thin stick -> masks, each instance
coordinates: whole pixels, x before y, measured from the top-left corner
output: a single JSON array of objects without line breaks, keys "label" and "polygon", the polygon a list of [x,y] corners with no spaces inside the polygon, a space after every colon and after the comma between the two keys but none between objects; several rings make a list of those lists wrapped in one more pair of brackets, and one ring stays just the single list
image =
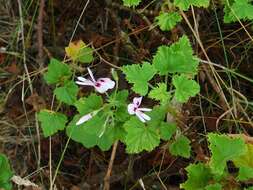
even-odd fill
[{"label": "thin stick", "polygon": [[39,9],[38,22],[37,34],[38,38],[38,59],[41,69],[43,66],[43,15],[45,4],[45,0],[40,0],[40,5]]},{"label": "thin stick", "polygon": [[110,178],[111,174],[114,161],[116,153],[118,142],[119,141],[116,141],[113,146],[113,147],[110,160],[108,167],[107,172],[104,178],[104,186],[103,190],[110,190]]},{"label": "thin stick", "polygon": [[87,0],[87,1],[82,11],[80,16],[79,17],[74,29],[73,33],[72,34],[69,42],[71,42],[73,39],[78,26],[79,26],[79,24],[81,20],[81,18],[82,18],[85,11],[90,1],[91,0]]},{"label": "thin stick", "polygon": [[20,27],[22,39],[23,53],[22,51],[23,57],[23,61],[25,72],[26,73],[29,86],[31,93],[33,93],[33,89],[31,80],[28,69],[26,63],[26,52],[24,32],[24,24],[23,20],[22,5],[20,0],[17,0],[19,9],[20,21]]}]

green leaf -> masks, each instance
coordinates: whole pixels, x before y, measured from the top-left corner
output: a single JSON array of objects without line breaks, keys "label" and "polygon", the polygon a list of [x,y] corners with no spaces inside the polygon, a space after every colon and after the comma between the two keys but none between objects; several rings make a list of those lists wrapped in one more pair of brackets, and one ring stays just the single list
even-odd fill
[{"label": "green leaf", "polygon": [[41,125],[44,137],[52,136],[54,134],[59,130],[63,130],[67,121],[67,117],[63,114],[48,110],[44,109],[45,110],[41,110],[38,115],[38,119],[41,123]]},{"label": "green leaf", "polygon": [[203,7],[207,8],[209,5],[209,0],[174,0],[174,5],[180,8],[180,9],[185,11],[188,10],[191,5],[198,7]]},{"label": "green leaf", "polygon": [[245,21],[248,20],[253,20],[253,6],[251,2],[252,1],[246,0],[234,0],[232,3],[228,4],[227,0],[224,0],[225,4],[224,11],[225,15],[224,16],[224,21],[225,23],[229,23],[238,21],[238,19]]},{"label": "green leaf", "polygon": [[182,19],[182,17],[176,12],[171,12],[169,13],[165,12],[161,12],[155,19],[157,23],[162,31],[169,31],[175,27],[177,23],[181,21]]},{"label": "green leaf", "polygon": [[186,169],[188,178],[186,182],[182,184],[180,184],[180,188],[182,188],[186,190],[203,190],[211,179],[212,179],[212,175],[210,169],[202,163],[197,163],[199,164],[190,164]]},{"label": "green leaf", "polygon": [[253,159],[252,161],[253,155],[253,145],[251,144],[246,144],[247,148],[246,146],[246,150],[245,154],[244,154],[239,157],[232,160],[234,163],[236,167],[242,167],[240,166],[249,167],[253,168]]},{"label": "green leaf", "polygon": [[74,105],[74,104],[76,101],[78,91],[78,87],[73,81],[69,81],[65,83],[64,86],[55,88],[54,93],[55,94],[57,99],[60,101],[65,103],[69,105]]},{"label": "green leaf", "polygon": [[113,113],[114,113],[114,117],[116,121],[123,122],[124,122],[128,120],[130,116],[127,111],[127,105],[128,91],[126,90],[121,90],[123,91],[118,91],[116,95],[115,100],[113,95],[111,102],[113,102],[112,104],[116,107]]},{"label": "green leaf", "polygon": [[63,63],[56,59],[52,58],[48,66],[48,71],[44,74],[44,78],[48,84],[55,84],[60,83],[66,80],[71,77],[72,73],[70,67],[66,64]]},{"label": "green leaf", "polygon": [[104,117],[100,117],[97,115],[93,117],[93,118],[82,124],[77,126],[76,123],[80,118],[81,116],[78,115],[73,118],[73,119],[69,124],[66,130],[67,135],[73,140],[82,144],[84,147],[89,148],[93,147],[93,146],[97,145],[98,137],[98,135],[102,128],[105,122],[105,118]]},{"label": "green leaf", "polygon": [[174,123],[172,123],[162,122],[160,126],[160,133],[161,133],[160,135],[163,140],[170,140],[170,139],[175,132],[176,132],[177,128],[176,124]]},{"label": "green leaf", "polygon": [[173,143],[169,145],[169,150],[172,155],[177,156],[181,156],[185,158],[189,158],[190,156],[191,148],[190,144],[190,140],[186,137],[182,135],[176,139]]},{"label": "green leaf", "polygon": [[191,79],[189,79],[184,75],[179,75],[181,76],[176,75],[174,76],[173,77],[172,82],[176,89],[175,93],[175,97],[178,102],[183,103],[187,102],[188,101],[190,97],[194,97],[196,95],[200,92],[200,88],[199,84],[195,81]]},{"label": "green leaf", "polygon": [[133,117],[123,125],[127,133],[125,140],[126,146],[126,151],[129,153],[139,153],[143,151],[144,150],[148,151],[152,151],[153,149],[159,145],[160,141],[159,135],[155,127],[149,127],[145,126],[145,124],[138,120],[136,117]]},{"label": "green leaf", "polygon": [[253,153],[253,145],[251,144],[246,144],[247,146],[245,154],[237,158],[232,160],[235,165],[235,166],[239,168],[239,175],[237,177],[238,180],[243,181],[247,180],[251,178],[253,178],[253,159],[252,161]]},{"label": "green leaf", "polygon": [[[122,134],[118,134],[125,131],[122,131],[114,130],[115,128],[109,125],[107,125],[106,121],[106,117],[102,114],[97,114],[97,115],[93,117],[93,118],[82,124],[77,126],[76,123],[80,118],[80,115],[75,116],[71,122],[69,124],[66,131],[67,135],[73,140],[82,144],[84,147],[89,148],[93,147],[97,145],[102,151],[106,151],[109,150],[115,139],[116,138],[120,135]],[[100,136],[102,132],[104,127],[106,129],[102,136]]]},{"label": "green leaf", "polygon": [[153,99],[159,101],[163,106],[163,104],[167,104],[169,101],[171,97],[170,93],[167,90],[167,85],[164,83],[158,83],[158,87],[156,87],[150,91],[149,95],[148,96]]},{"label": "green leaf", "polygon": [[170,46],[164,46],[164,45],[159,47],[153,59],[153,64],[155,68],[156,68],[160,75],[165,75],[169,73],[179,73],[196,74],[197,72],[198,62],[195,56],[193,56],[193,51],[189,40],[187,36],[184,35],[184,36],[180,38],[178,42],[175,43]]},{"label": "green leaf", "polygon": [[12,175],[13,177],[13,175],[8,159],[5,155],[0,153],[0,189],[4,188],[2,189],[6,190],[10,190],[12,189],[11,180],[10,182]]},{"label": "green leaf", "polygon": [[240,157],[241,156],[246,153],[246,148],[247,148],[244,142],[241,138],[231,138],[225,135],[220,135],[212,133],[208,133],[208,138],[209,144],[210,142],[209,149],[210,149],[212,154],[210,162],[210,166],[214,174],[222,175],[226,166],[226,162],[230,160],[233,160]]},{"label": "green leaf", "polygon": [[102,97],[95,94],[92,94],[87,97],[83,97],[79,99],[79,100],[74,103],[76,104],[74,104],[78,111],[81,115],[84,115],[99,109],[103,106],[103,101]]},{"label": "green leaf", "polygon": [[141,0],[123,0],[123,2],[124,6],[128,6],[129,7],[134,6],[138,6],[140,4]]},{"label": "green leaf", "polygon": [[253,168],[242,166],[239,168],[239,175],[237,176],[237,180],[242,181],[246,181],[253,178]]},{"label": "green leaf", "polygon": [[167,106],[157,106],[153,107],[153,108],[151,112],[147,112],[145,113],[151,117],[151,120],[147,122],[148,127],[149,126],[156,127],[158,130],[161,124],[165,119],[167,112],[166,113],[167,109]]},{"label": "green leaf", "polygon": [[124,66],[122,68],[123,73],[126,75],[126,78],[128,82],[133,84],[132,90],[137,93],[143,96],[144,96],[147,94],[148,90],[148,81],[151,80],[156,73],[156,71],[154,67],[147,62],[144,62],[141,66],[137,64],[130,65]]},{"label": "green leaf", "polygon": [[222,190],[222,185],[218,183],[214,183],[216,184],[211,184],[205,187],[205,190]]},{"label": "green leaf", "polygon": [[80,62],[83,63],[91,63],[93,60],[93,49],[86,46],[86,44],[81,40],[80,40],[76,42],[70,42],[69,46],[65,48],[66,53],[68,57],[69,57],[74,61]]}]

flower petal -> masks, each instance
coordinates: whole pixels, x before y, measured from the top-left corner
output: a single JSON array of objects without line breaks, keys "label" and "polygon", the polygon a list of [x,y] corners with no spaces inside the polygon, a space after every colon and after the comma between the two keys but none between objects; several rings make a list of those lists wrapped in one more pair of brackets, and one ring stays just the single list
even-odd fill
[{"label": "flower petal", "polygon": [[97,81],[97,82],[103,84],[101,85],[106,85],[108,89],[113,89],[115,85],[115,82],[109,78],[99,78]]},{"label": "flower petal", "polygon": [[138,108],[139,111],[143,111],[146,112],[144,111],[148,112],[152,111],[152,109],[148,108]]},{"label": "flower petal", "polygon": [[87,79],[83,77],[77,77],[78,80],[83,82],[87,81]]},{"label": "flower petal", "polygon": [[78,81],[75,82],[80,85],[94,86],[94,83],[90,80],[83,77],[77,77]]},{"label": "flower petal", "polygon": [[137,107],[139,107],[142,101],[142,97],[135,97],[133,100],[134,105]]},{"label": "flower petal", "polygon": [[142,118],[148,121],[151,120],[150,116],[149,116],[142,112],[138,110],[137,109],[136,115],[137,113],[141,115]]},{"label": "flower petal", "polygon": [[95,83],[96,81],[92,72],[89,67],[87,69],[90,76],[93,82]]},{"label": "flower petal", "polygon": [[128,107],[128,113],[131,115],[135,114],[135,105],[133,104],[129,104]]},{"label": "flower petal", "polygon": [[100,78],[96,83],[94,86],[96,90],[100,93],[104,93],[108,90],[114,88],[115,84],[115,82],[108,78]]},{"label": "flower petal", "polygon": [[92,81],[88,80],[84,81],[76,81],[75,80],[76,84],[87,86],[94,86],[94,83]]},{"label": "flower petal", "polygon": [[79,125],[89,120],[93,117],[91,113],[90,113],[88,114],[87,114],[83,116],[77,121],[76,125]]},{"label": "flower petal", "polygon": [[143,113],[139,111],[135,113],[138,118],[144,123],[146,122],[144,118],[143,118],[141,113]]}]

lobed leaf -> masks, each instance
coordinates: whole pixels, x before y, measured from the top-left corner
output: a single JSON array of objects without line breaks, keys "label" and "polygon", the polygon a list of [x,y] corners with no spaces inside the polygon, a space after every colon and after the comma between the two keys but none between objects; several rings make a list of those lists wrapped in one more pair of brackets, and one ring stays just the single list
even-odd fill
[{"label": "lobed leaf", "polygon": [[139,5],[141,1],[142,0],[123,0],[123,2],[124,6],[128,6],[129,7],[133,6],[134,7]]},{"label": "lobed leaf", "polygon": [[172,123],[162,122],[160,126],[160,133],[161,133],[160,135],[163,140],[170,140],[170,139],[176,131],[177,129],[177,127],[175,123]]},{"label": "lobed leaf", "polygon": [[167,85],[164,83],[158,83],[158,87],[156,87],[150,91],[151,92],[147,95],[151,98],[155,100],[160,101],[161,104],[163,105],[168,103],[171,97],[170,93],[167,90]]},{"label": "lobed leaf", "polygon": [[238,21],[238,19],[245,21],[248,20],[253,20],[253,7],[252,3],[248,0],[234,0],[233,2],[229,3],[228,4],[228,0],[224,0],[224,21],[225,23],[229,23]]},{"label": "lobed leaf", "polygon": [[136,64],[128,65],[122,67],[122,70],[125,75],[128,82],[133,84],[132,90],[137,93],[143,96],[144,96],[147,94],[148,90],[148,81],[151,80],[156,73],[156,71],[154,67],[148,63],[146,62],[144,62],[141,66]]},{"label": "lobed leaf", "polygon": [[155,19],[157,23],[162,31],[169,31],[175,27],[177,23],[181,21],[182,19],[181,15],[176,12],[161,12]]},{"label": "lobed leaf", "polygon": [[69,78],[71,77],[72,73],[70,68],[67,64],[63,63],[56,59],[52,58],[51,60],[50,58],[50,62],[48,66],[48,71],[44,74],[44,78],[48,84],[55,84],[63,82]]},{"label": "lobed leaf", "polygon": [[226,166],[227,161],[236,159],[245,154],[247,149],[247,148],[244,142],[241,138],[231,138],[225,135],[220,135],[212,133],[208,133],[208,138],[209,144],[210,142],[209,149],[210,149],[212,154],[210,162],[210,166],[214,174],[222,175]]},{"label": "lobed leaf", "polygon": [[66,122],[67,124],[67,117],[63,114],[48,110],[44,109],[45,110],[41,110],[38,114],[38,119],[41,123],[41,125],[44,137],[46,137],[54,135],[58,130],[63,130],[65,127]]},{"label": "lobed leaf", "polygon": [[190,7],[192,5],[198,7],[203,7],[207,8],[209,5],[209,0],[174,0],[174,5],[178,7],[182,10],[187,11]]},{"label": "lobed leaf", "polygon": [[160,141],[160,138],[158,133],[155,127],[144,126],[146,125],[140,121],[135,117],[133,117],[123,125],[127,133],[125,139],[126,146],[126,151],[129,153],[139,153],[143,151],[143,150],[150,151],[152,150],[159,145]]},{"label": "lobed leaf", "polygon": [[197,72],[198,62],[195,56],[193,56],[193,51],[189,40],[187,36],[184,35],[184,36],[180,38],[178,42],[175,43],[170,46],[167,46],[163,45],[159,47],[155,55],[154,54],[153,63],[154,67],[156,68],[160,75],[166,75],[169,73],[179,73],[196,74]]},{"label": "lobed leaf", "polygon": [[194,97],[196,95],[200,92],[200,88],[199,84],[195,81],[191,79],[189,79],[184,75],[176,75],[172,77],[172,82],[176,89],[175,93],[175,97],[178,102],[183,103],[184,103],[188,101],[190,97]]},{"label": "lobed leaf", "polygon": [[57,100],[58,100],[65,103],[69,105],[74,105],[74,104],[76,101],[78,90],[78,86],[72,81],[68,81],[63,85],[65,86],[55,88],[54,93],[56,96]]},{"label": "lobed leaf", "polygon": [[253,178],[253,168],[249,167],[241,166],[239,169],[239,173],[237,177],[237,180],[242,181],[246,181]]},{"label": "lobed leaf", "polygon": [[[122,127],[121,125],[115,125],[113,126],[106,123],[106,117],[102,114],[97,114],[96,116],[84,123],[80,125],[76,126],[76,123],[80,117],[79,115],[75,116],[71,122],[69,124],[66,131],[67,135],[73,140],[82,144],[84,147],[89,148],[93,147],[97,145],[102,151],[106,151],[110,149],[112,144],[117,140],[121,140],[125,135],[125,131]],[[101,135],[101,134],[104,129],[105,126],[105,130],[102,136]]]},{"label": "lobed leaf", "polygon": [[182,184],[180,184],[180,188],[182,188],[186,190],[203,190],[207,186],[209,181],[212,179],[212,175],[210,170],[207,166],[202,163],[197,163],[199,164],[190,164],[186,169],[188,178],[187,181]]},{"label": "lobed leaf", "polygon": [[181,136],[177,138],[174,142],[169,145],[169,150],[171,154],[177,156],[181,156],[185,158],[189,158],[190,156],[191,148],[190,144],[190,140],[186,137],[182,135]]},{"label": "lobed leaf", "polygon": [[99,109],[103,106],[103,101],[102,97],[95,94],[92,94],[87,97],[83,97],[79,99],[79,100],[74,103],[76,104],[74,104],[78,111],[81,115],[84,115]]},{"label": "lobed leaf", "polygon": [[68,57],[69,57],[74,61],[75,61],[83,63],[91,63],[93,60],[93,49],[86,46],[86,44],[81,40],[80,40],[76,42],[70,42],[68,46],[68,47],[65,48],[66,53]]}]

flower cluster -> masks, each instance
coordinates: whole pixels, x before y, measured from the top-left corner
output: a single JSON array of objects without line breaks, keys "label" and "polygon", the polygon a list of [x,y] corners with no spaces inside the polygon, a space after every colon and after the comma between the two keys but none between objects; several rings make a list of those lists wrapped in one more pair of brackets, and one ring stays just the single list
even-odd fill
[{"label": "flower cluster", "polygon": [[[109,78],[100,78],[96,80],[92,72],[88,67],[87,69],[90,76],[90,79],[87,79],[83,77],[78,77],[76,83],[80,85],[87,86],[93,86],[97,92],[101,93],[102,94],[108,91],[109,90],[114,88],[115,84],[115,82]],[[128,105],[128,113],[131,115],[135,115],[143,122],[149,121],[151,118],[143,112],[148,112],[152,110],[148,108],[140,108],[140,106],[142,101],[142,97],[136,97],[132,100],[134,101]],[[80,125],[85,122],[89,120],[93,117],[98,113],[98,110],[97,110],[83,116],[77,121],[76,125]]]}]

